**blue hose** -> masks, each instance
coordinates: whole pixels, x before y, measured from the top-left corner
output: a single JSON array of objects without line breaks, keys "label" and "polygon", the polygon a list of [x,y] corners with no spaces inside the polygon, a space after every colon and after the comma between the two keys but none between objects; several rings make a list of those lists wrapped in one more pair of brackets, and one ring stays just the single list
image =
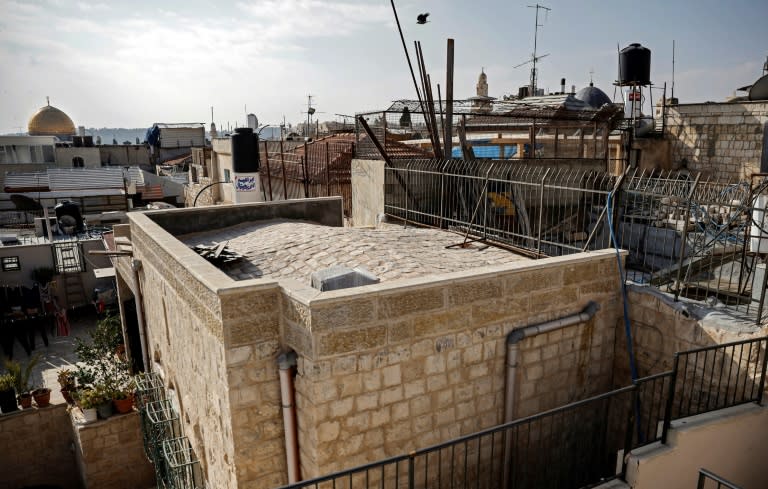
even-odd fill
[{"label": "blue hose", "polygon": [[626,288],[626,275],[622,263],[619,244],[614,234],[613,217],[613,194],[609,193],[607,199],[607,213],[606,213],[611,241],[614,245],[620,278],[623,302],[623,313],[625,328],[625,333],[627,344],[627,349],[629,356],[631,378],[633,382],[637,380],[638,376],[634,352],[630,321],[628,307],[628,298]]}]

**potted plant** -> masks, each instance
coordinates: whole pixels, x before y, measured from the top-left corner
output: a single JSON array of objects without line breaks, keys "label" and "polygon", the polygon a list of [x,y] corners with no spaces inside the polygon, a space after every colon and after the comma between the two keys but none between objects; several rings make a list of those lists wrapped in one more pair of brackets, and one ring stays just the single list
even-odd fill
[{"label": "potted plant", "polygon": [[34,355],[23,368],[19,362],[7,359],[5,364],[8,371],[13,377],[13,382],[15,390],[19,397],[19,403],[23,409],[30,408],[32,403],[31,387],[29,383],[29,379],[33,369],[40,359],[40,355]]},{"label": "potted plant", "polygon": [[119,386],[114,392],[112,401],[116,412],[120,414],[124,414],[129,412],[132,410],[134,399],[135,384],[132,378],[129,378]]},{"label": "potted plant", "polygon": [[63,397],[68,404],[73,404],[73,399],[72,394],[76,389],[76,385],[75,372],[70,369],[63,369],[59,371],[57,379],[60,385],[60,391]]},{"label": "potted plant", "polygon": [[104,385],[99,385],[93,390],[95,398],[94,401],[99,418],[106,419],[113,415],[112,400],[112,393],[108,387]]},{"label": "potted plant", "polygon": [[11,373],[0,375],[0,410],[3,413],[9,413],[18,410],[15,393],[14,384],[14,378]]},{"label": "potted plant", "polygon": [[32,391],[32,395],[39,409],[40,408],[47,407],[50,403],[51,389],[46,387],[38,387]]},{"label": "potted plant", "polygon": [[100,399],[97,393],[92,389],[84,388],[76,391],[76,401],[83,415],[84,421],[87,423],[93,422],[97,420],[97,413],[96,406]]}]

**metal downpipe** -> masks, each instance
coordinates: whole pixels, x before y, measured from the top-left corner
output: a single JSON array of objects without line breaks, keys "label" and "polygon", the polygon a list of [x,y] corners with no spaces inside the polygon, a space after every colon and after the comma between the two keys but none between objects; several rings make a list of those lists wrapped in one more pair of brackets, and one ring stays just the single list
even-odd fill
[{"label": "metal downpipe", "polygon": [[[512,330],[507,336],[506,341],[507,348],[505,390],[504,425],[515,420],[515,406],[516,372],[518,365],[519,344],[523,339],[589,321],[601,307],[596,302],[590,301],[582,311],[565,317]],[[511,474],[510,459],[512,447],[512,441],[511,436],[505,436],[505,450],[503,475],[504,479],[504,487],[508,487]]]},{"label": "metal downpipe", "polygon": [[139,271],[142,267],[142,262],[137,259],[132,259],[130,265],[133,274],[133,278],[136,288],[134,292],[137,316],[139,333],[142,355],[142,360],[145,372],[149,372],[152,370],[149,360],[149,356],[146,337],[146,327],[144,315],[143,301],[143,297],[139,275]]},{"label": "metal downpipe", "polygon": [[288,482],[290,484],[298,482],[301,478],[300,473],[298,439],[295,405],[295,396],[293,380],[293,368],[296,366],[297,356],[293,350],[279,355],[278,360],[281,396],[281,403],[284,425]]}]

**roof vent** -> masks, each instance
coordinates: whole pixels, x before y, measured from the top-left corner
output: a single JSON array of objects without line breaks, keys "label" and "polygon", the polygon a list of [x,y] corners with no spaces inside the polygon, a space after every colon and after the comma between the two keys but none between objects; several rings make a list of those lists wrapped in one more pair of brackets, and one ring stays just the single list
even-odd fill
[{"label": "roof vent", "polygon": [[358,267],[351,269],[342,265],[338,265],[329,268],[313,272],[311,276],[311,286],[321,291],[330,291],[379,283],[379,279],[364,267]]}]

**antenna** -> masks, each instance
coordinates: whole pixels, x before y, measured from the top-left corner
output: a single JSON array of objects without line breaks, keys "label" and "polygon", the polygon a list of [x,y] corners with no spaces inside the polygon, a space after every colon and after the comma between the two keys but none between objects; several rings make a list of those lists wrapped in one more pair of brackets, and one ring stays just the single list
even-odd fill
[{"label": "antenna", "polygon": [[671,97],[673,101],[674,99],[675,76],[675,41],[673,38],[672,47],[672,76],[671,93]]},{"label": "antenna", "polygon": [[214,107],[212,106],[210,107],[211,111],[211,121],[213,124],[214,120]]},{"label": "antenna", "polygon": [[593,86],[593,81],[594,69],[595,68],[591,67],[589,72],[590,76],[590,86]]},{"label": "antenna", "polygon": [[531,91],[532,96],[536,96],[537,78],[536,66],[537,60],[547,56],[547,54],[537,58],[537,41],[538,27],[542,26],[544,25],[538,23],[539,10],[543,9],[546,13],[552,10],[545,6],[543,6],[537,3],[536,5],[528,5],[528,8],[536,8],[535,21],[534,48],[532,58],[532,66],[530,79]]}]

